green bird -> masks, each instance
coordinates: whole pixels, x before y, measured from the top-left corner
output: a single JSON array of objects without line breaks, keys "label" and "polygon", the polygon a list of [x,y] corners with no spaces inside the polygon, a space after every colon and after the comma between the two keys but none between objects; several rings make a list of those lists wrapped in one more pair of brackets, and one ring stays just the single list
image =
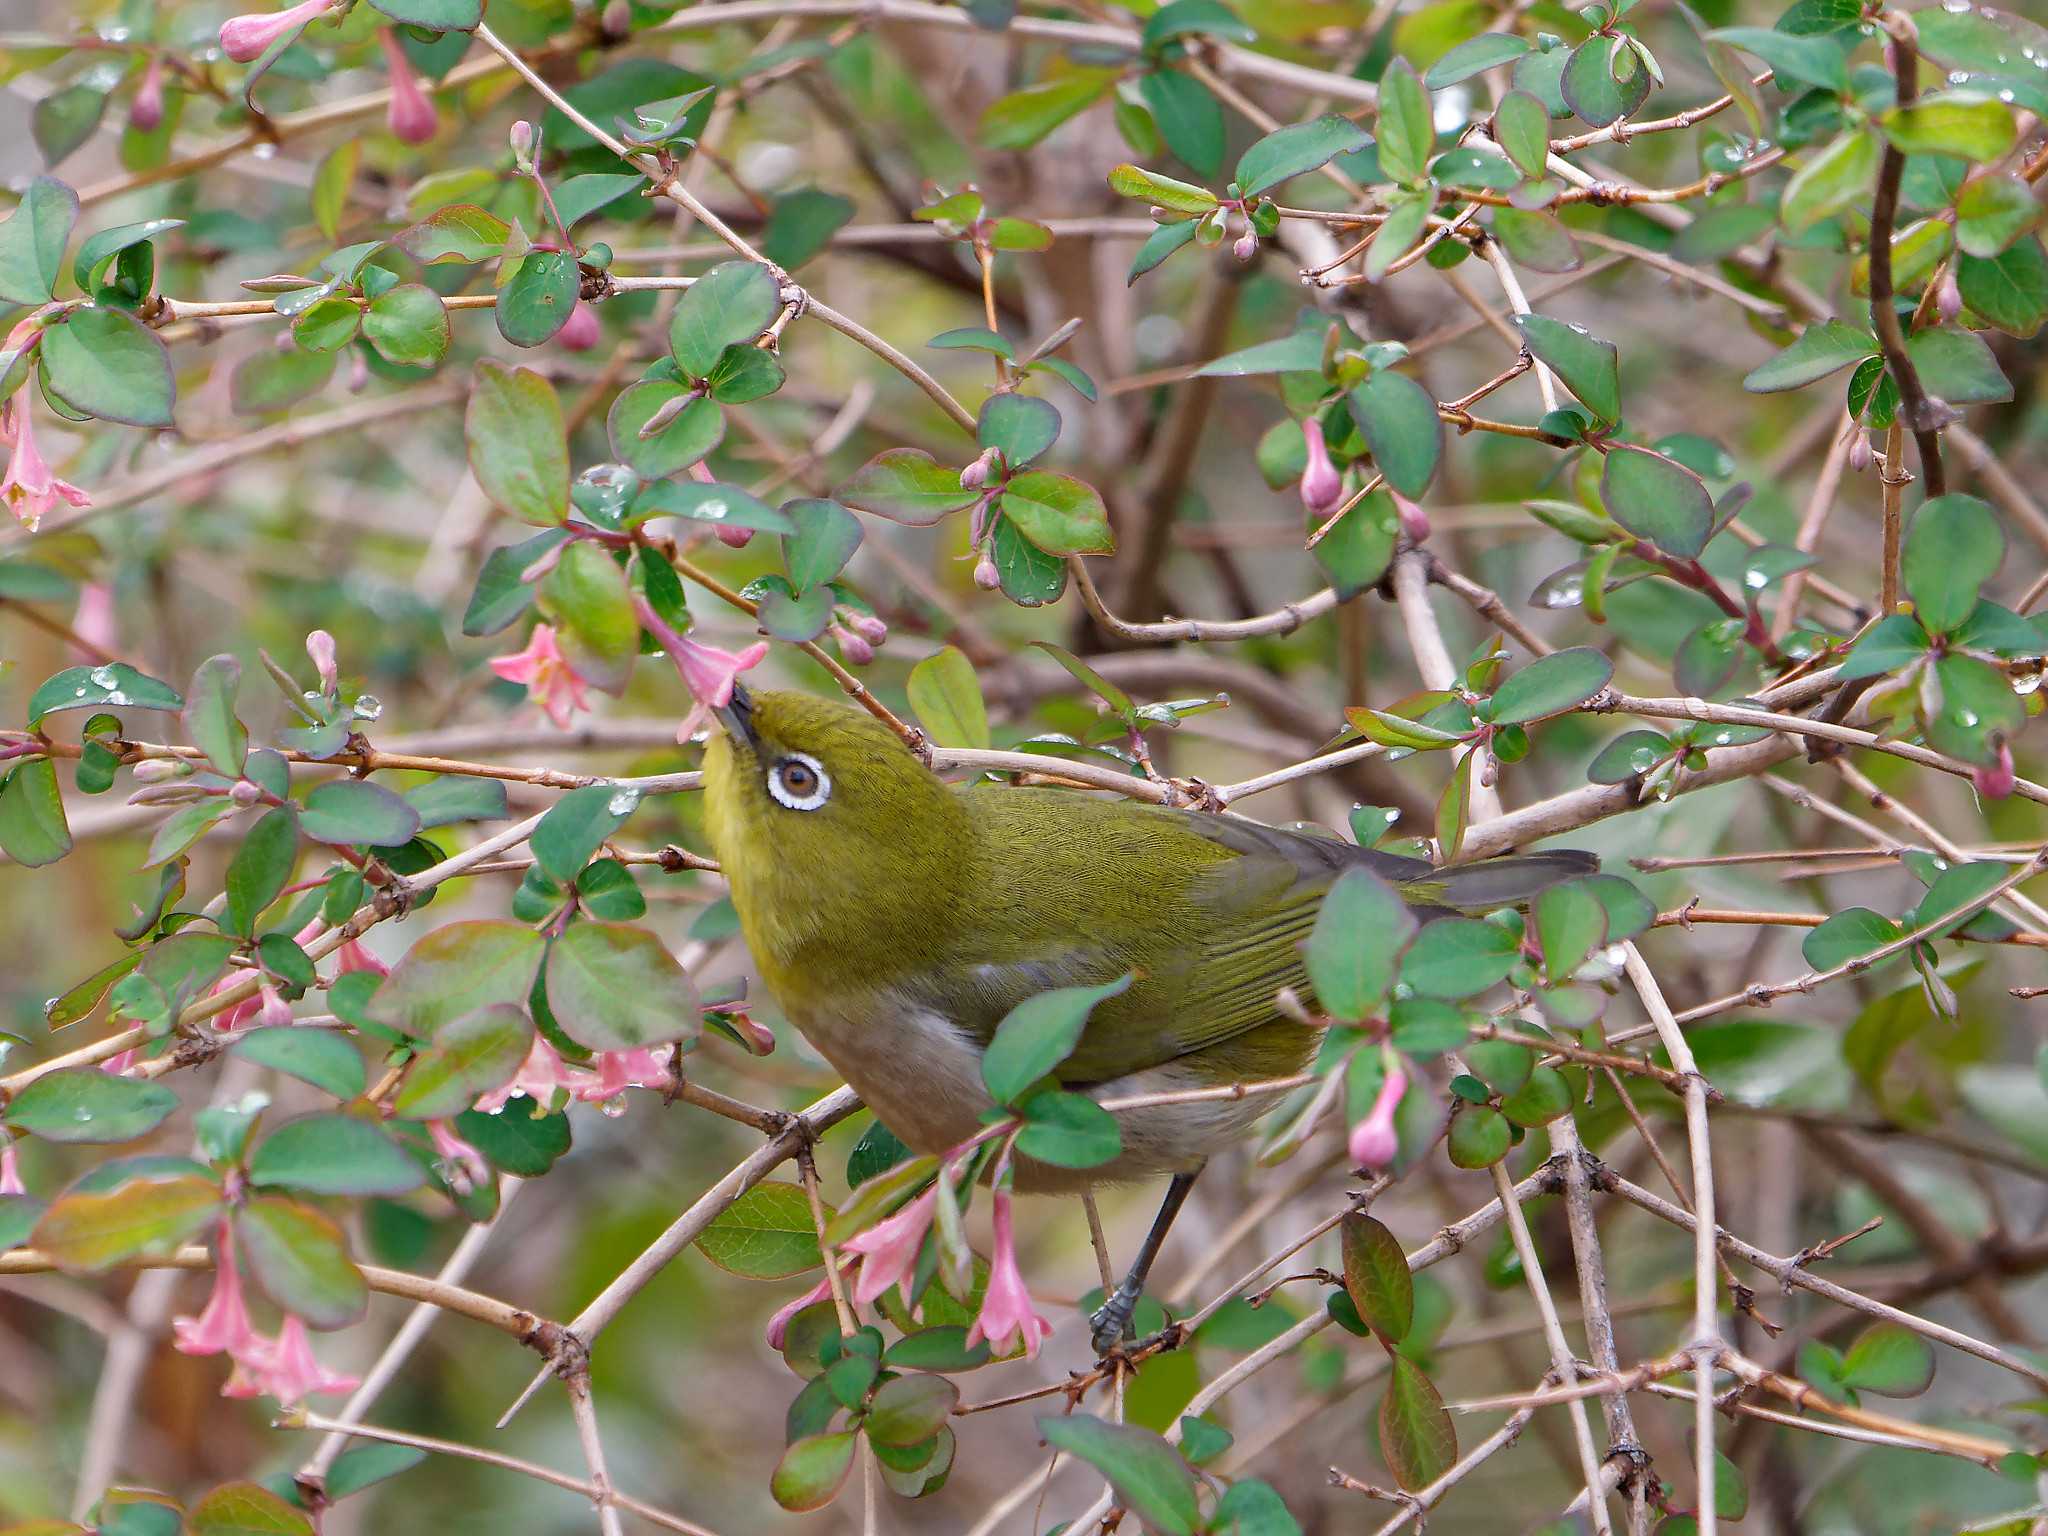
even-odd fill
[{"label": "green bird", "polygon": [[[844,700],[736,689],[704,756],[705,826],[761,977],[792,1021],[903,1143],[936,1154],[974,1135],[990,1105],[980,1061],[1002,1018],[1025,998],[1052,988],[1134,980],[1095,1007],[1075,1049],[1056,1071],[1063,1086],[1101,1099],[1248,1082],[1297,1074],[1310,1060],[1320,1034],[1279,1008],[1282,989],[1310,997],[1302,945],[1335,878],[1361,865],[1398,889],[1420,919],[1524,903],[1547,886],[1596,871],[1597,860],[1579,851],[1538,852],[1448,868],[1231,816],[1172,809],[1060,788],[953,787],[940,779],[885,725]],[[1252,1098],[1145,1106],[1119,1114],[1123,1150],[1110,1165],[1080,1171],[1018,1159],[1018,1188],[1054,1192],[1171,1174],[1166,1201],[1126,1280],[1091,1321],[1100,1351],[1125,1334],[1153,1256],[1206,1158],[1242,1135],[1271,1102]]]}]

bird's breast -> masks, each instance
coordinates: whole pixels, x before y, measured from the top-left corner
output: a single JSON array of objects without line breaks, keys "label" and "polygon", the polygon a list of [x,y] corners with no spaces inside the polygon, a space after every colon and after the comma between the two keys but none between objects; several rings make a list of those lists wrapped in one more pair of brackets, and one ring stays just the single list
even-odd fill
[{"label": "bird's breast", "polygon": [[936,1153],[958,1144],[980,1130],[982,1113],[993,1104],[980,1077],[980,1048],[941,1012],[886,994],[825,1009],[808,1010],[794,1020],[807,1038],[858,1093],[887,1128],[916,1152]]}]

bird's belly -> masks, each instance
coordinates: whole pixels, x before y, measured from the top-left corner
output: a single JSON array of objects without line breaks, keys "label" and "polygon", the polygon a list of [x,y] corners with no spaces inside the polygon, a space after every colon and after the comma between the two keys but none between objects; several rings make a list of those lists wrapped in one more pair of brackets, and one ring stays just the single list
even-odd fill
[{"label": "bird's belly", "polygon": [[[937,1154],[961,1143],[981,1129],[992,1102],[981,1080],[981,1049],[939,1013],[906,1004],[881,1013],[817,1015],[796,1020],[805,1035],[892,1132],[915,1152]],[[1275,1102],[1264,1097],[1139,1107],[1117,1113],[1123,1151],[1110,1163],[1087,1169],[1067,1169],[1020,1156],[1016,1164],[1016,1187],[1026,1192],[1067,1192],[1191,1169],[1235,1140]],[[1212,1086],[1182,1065],[1171,1062],[1086,1088],[1092,1098],[1108,1100]]]}]

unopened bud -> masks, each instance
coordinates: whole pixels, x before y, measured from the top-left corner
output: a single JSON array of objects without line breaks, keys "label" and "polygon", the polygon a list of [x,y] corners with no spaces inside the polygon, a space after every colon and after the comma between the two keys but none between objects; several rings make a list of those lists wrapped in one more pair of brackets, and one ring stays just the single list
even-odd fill
[{"label": "unopened bud", "polygon": [[151,57],[131,104],[129,112],[129,125],[140,132],[149,132],[160,126],[164,113],[164,97],[162,80],[163,58],[162,53],[154,53]]},{"label": "unopened bud", "polygon": [[247,807],[255,805],[261,800],[263,793],[261,787],[245,778],[236,782],[229,791],[229,797],[238,806]]},{"label": "unopened bud", "polygon": [[1972,778],[1978,793],[1986,798],[2001,799],[2009,797],[2016,787],[2016,772],[2011,750],[2007,742],[2001,738],[1997,742],[1994,764],[1986,766],[1980,765],[1973,769]]},{"label": "unopened bud", "polygon": [[135,781],[144,784],[162,783],[188,776],[191,770],[188,765],[175,759],[161,758],[149,758],[136,763],[132,770]]},{"label": "unopened bud", "polygon": [[629,35],[631,23],[631,12],[629,0],[609,0],[600,15],[600,26],[603,36],[608,40],[617,41]]},{"label": "unopened bud", "polygon": [[1297,489],[1305,510],[1316,516],[1327,514],[1340,503],[1343,493],[1342,478],[1328,452],[1320,419],[1312,415],[1302,423],[1307,449],[1307,461]]},{"label": "unopened bud", "polygon": [[509,143],[515,158],[516,169],[522,174],[531,174],[534,168],[534,157],[536,145],[536,135],[532,124],[524,119],[513,122],[509,132]]},{"label": "unopened bud", "polygon": [[872,614],[849,611],[846,621],[847,625],[856,632],[871,645],[878,646],[885,644],[890,628],[885,621]]},{"label": "unopened bud", "polygon": [[715,531],[720,542],[732,548],[743,548],[754,538],[754,530],[735,526],[719,526]]},{"label": "unopened bud", "polygon": [[1256,256],[1259,243],[1256,234],[1248,230],[1235,241],[1232,248],[1234,257],[1241,262],[1248,262]]},{"label": "unopened bud", "polygon": [[1858,429],[1848,453],[1847,463],[1850,470],[1857,473],[1867,472],[1873,462],[1873,453],[1867,435]]},{"label": "unopened bud", "polygon": [[1432,531],[1428,516],[1419,505],[1396,493],[1395,498],[1402,533],[1412,542],[1418,544],[1428,541]]},{"label": "unopened bud", "polygon": [[1936,290],[1936,308],[1944,323],[1953,323],[1961,313],[1964,303],[1956,276],[1952,269],[1944,272]]},{"label": "unopened bud", "polygon": [[1001,584],[1000,575],[992,559],[985,555],[975,565],[972,578],[976,586],[984,590],[996,590]]},{"label": "unopened bud", "polygon": [[338,664],[335,640],[329,632],[317,628],[306,636],[305,649],[317,672],[322,692],[331,695],[338,690]]},{"label": "unopened bud", "polygon": [[978,489],[986,484],[989,478],[1002,465],[1002,456],[999,449],[991,447],[986,449],[971,463],[961,471],[960,482],[964,489]]},{"label": "unopened bud", "polygon": [[875,653],[873,647],[863,638],[849,629],[835,625],[831,631],[846,661],[852,665],[865,665],[873,661]]},{"label": "unopened bud", "polygon": [[579,298],[573,307],[569,317],[554,337],[555,343],[567,351],[578,352],[585,351],[597,345],[601,338],[601,327],[595,308],[587,301]]}]

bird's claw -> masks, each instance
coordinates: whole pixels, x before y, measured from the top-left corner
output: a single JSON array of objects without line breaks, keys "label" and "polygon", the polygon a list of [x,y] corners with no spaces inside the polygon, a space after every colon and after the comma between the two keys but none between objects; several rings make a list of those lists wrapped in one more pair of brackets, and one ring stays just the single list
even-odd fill
[{"label": "bird's claw", "polygon": [[1125,1342],[1136,1340],[1135,1311],[1138,1295],[1136,1291],[1121,1287],[1090,1315],[1091,1341],[1098,1357],[1106,1357]]}]

